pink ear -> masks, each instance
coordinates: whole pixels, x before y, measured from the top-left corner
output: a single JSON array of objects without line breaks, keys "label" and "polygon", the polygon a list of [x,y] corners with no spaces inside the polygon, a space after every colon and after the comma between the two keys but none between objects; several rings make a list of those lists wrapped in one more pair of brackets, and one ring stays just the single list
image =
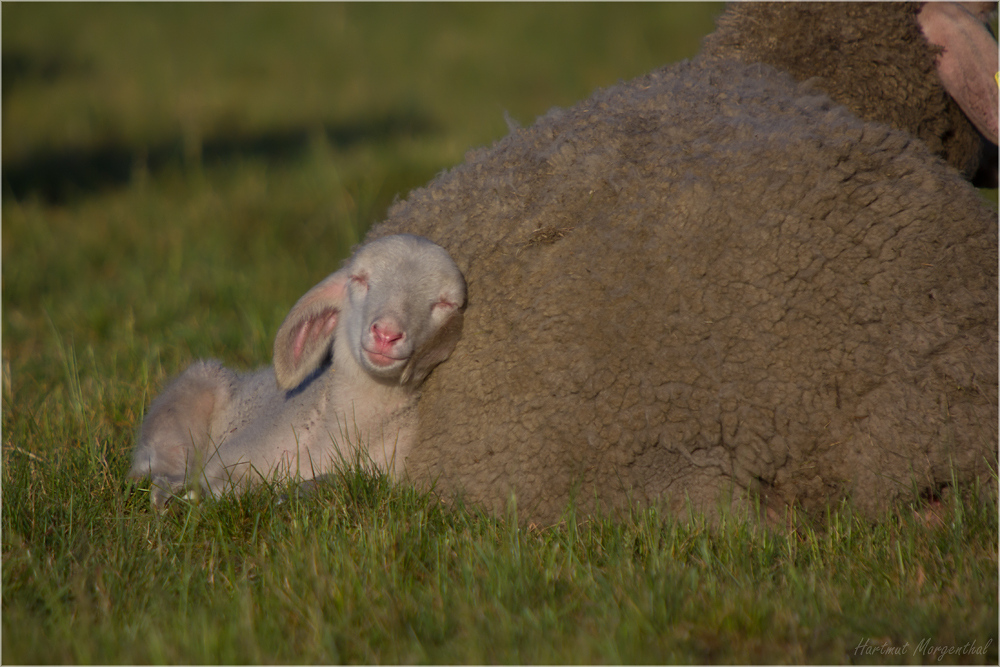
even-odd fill
[{"label": "pink ear", "polygon": [[326,341],[334,331],[339,315],[339,310],[328,308],[295,323],[292,330],[293,335],[292,350],[293,363],[297,365],[301,362],[304,352],[308,349],[310,350]]},{"label": "pink ear", "polygon": [[978,17],[958,3],[929,2],[924,5],[919,14],[919,22],[926,39],[932,44],[942,47],[943,51],[937,60],[937,71],[946,89],[970,120],[984,136],[994,144],[998,143],[998,58],[997,43]]},{"label": "pink ear", "polygon": [[350,274],[348,270],[343,269],[328,277],[305,294],[293,307],[279,329],[275,339],[273,363],[278,386],[284,389],[291,389],[297,386],[323,362],[332,345]]}]

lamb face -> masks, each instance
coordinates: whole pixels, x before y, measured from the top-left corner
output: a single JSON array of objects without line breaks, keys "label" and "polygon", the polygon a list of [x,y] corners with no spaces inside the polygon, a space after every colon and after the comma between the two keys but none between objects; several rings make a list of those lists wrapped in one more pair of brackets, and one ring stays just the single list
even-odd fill
[{"label": "lamb face", "polygon": [[294,306],[279,330],[275,342],[275,372],[279,387],[293,389],[318,368],[331,352],[336,367],[347,374],[360,370],[377,382],[416,387],[433,367],[449,356],[461,333],[461,308],[465,302],[465,280],[448,253],[426,239],[410,235],[399,235],[372,242],[361,248],[346,266],[314,287]]},{"label": "lamb face", "polygon": [[400,235],[379,240],[364,247],[351,262],[346,292],[348,305],[342,326],[352,357],[373,379],[396,384],[419,383],[427,373],[417,373],[416,369],[434,365],[447,357],[451,350],[440,350],[430,358],[420,358],[428,353],[424,349],[456,314],[466,299],[464,280],[454,263],[443,249],[417,237]]}]

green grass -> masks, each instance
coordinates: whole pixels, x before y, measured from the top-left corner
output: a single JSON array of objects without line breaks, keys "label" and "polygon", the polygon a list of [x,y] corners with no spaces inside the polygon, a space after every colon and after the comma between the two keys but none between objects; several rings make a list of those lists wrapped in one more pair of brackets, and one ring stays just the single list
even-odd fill
[{"label": "green grass", "polygon": [[995,504],[959,503],[938,527],[927,527],[907,511],[873,526],[842,509],[832,512],[822,530],[771,531],[737,519],[711,527],[697,517],[678,522],[649,511],[625,517],[579,521],[569,512],[561,525],[539,529],[508,517],[486,517],[472,508],[446,507],[433,498],[356,469],[309,498],[279,504],[269,489],[194,506],[178,501],[162,516],[149,513],[146,496],[123,487],[96,454],[79,447],[55,461],[18,460],[26,454],[5,450],[3,605],[4,662],[317,662],[572,663],[753,662],[884,662],[884,656],[865,652],[864,646],[907,648],[901,662],[930,661],[919,645],[986,648],[986,654],[966,653],[960,662],[996,662],[997,516]]},{"label": "green grass", "polygon": [[[943,662],[997,662],[997,507],[972,489],[956,495],[941,521],[927,527],[908,507],[871,525],[841,506],[823,524],[782,531],[732,517],[713,527],[696,516],[680,521],[648,511],[627,516],[578,519],[569,511],[558,526],[540,527],[447,503],[357,470],[310,498],[283,503],[268,489],[194,506],[178,502],[163,516],[150,512],[147,492],[123,481],[141,414],[166,381],[195,358],[212,356],[241,369],[269,363],[273,335],[292,302],[339,263],[392,201],[506,132],[505,112],[522,125],[556,105],[569,105],[595,89],[695,53],[719,9],[717,5],[5,4],[2,8],[3,85],[2,524],[2,662],[141,662],[931,662],[928,646],[984,648],[987,652],[943,656]],[[870,647],[905,647],[904,655],[886,655]]]}]

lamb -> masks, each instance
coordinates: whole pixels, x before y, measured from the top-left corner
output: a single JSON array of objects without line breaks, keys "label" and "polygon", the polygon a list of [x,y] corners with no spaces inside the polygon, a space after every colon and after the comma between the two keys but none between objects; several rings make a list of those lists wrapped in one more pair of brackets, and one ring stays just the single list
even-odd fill
[{"label": "lamb", "polygon": [[151,502],[162,509],[172,496],[188,488],[215,496],[265,480],[312,480],[331,472],[336,465],[358,453],[381,469],[400,477],[413,436],[417,389],[434,367],[448,357],[461,335],[465,288],[464,278],[449,255],[441,247],[415,235],[395,235],[373,241],[360,248],[345,266],[315,286],[294,305],[276,335],[273,366],[242,376],[213,361],[196,361],[154,400],[142,425],[129,476],[136,479],[152,477]]},{"label": "lamb", "polygon": [[[978,79],[996,72],[996,43],[986,63],[962,58],[969,50],[947,42],[949,34],[986,34],[968,11],[925,10],[914,4],[734,3],[697,57],[602,91],[569,109],[556,109],[486,149],[471,151],[464,162],[396,203],[368,239],[403,232],[423,234],[451,252],[468,281],[467,334],[423,390],[406,470],[412,482],[500,513],[513,496],[522,521],[555,522],[571,503],[582,513],[651,505],[679,514],[754,507],[781,515],[790,504],[812,514],[844,500],[873,518],[897,501],[940,495],[952,481],[994,484],[997,461],[997,218],[966,179],[979,165],[984,128],[996,144],[996,89],[969,107],[985,113],[973,124],[947,92],[950,79],[934,70],[944,59]],[[959,23],[959,32],[938,29],[942,17]]]}]

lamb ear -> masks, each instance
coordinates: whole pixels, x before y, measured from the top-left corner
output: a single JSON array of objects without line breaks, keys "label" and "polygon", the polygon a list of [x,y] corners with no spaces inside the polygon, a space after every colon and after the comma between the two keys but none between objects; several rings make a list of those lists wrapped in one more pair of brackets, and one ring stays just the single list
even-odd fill
[{"label": "lamb ear", "polygon": [[295,388],[311,373],[319,367],[331,349],[339,316],[344,304],[350,272],[345,268],[329,276],[306,293],[293,307],[278,330],[274,346],[273,364],[278,386],[285,390]]},{"label": "lamb ear", "polygon": [[937,71],[947,91],[958,104],[969,119],[986,138],[994,144],[998,144],[998,58],[997,43],[980,19],[960,4],[947,2],[928,2],[921,9],[918,20],[927,41],[944,49],[937,59]]},{"label": "lamb ear", "polygon": [[434,367],[448,358],[460,339],[463,327],[464,317],[462,309],[456,309],[452,314],[438,329],[431,338],[420,346],[414,353],[402,372],[400,379],[400,384],[416,387],[422,382]]}]

